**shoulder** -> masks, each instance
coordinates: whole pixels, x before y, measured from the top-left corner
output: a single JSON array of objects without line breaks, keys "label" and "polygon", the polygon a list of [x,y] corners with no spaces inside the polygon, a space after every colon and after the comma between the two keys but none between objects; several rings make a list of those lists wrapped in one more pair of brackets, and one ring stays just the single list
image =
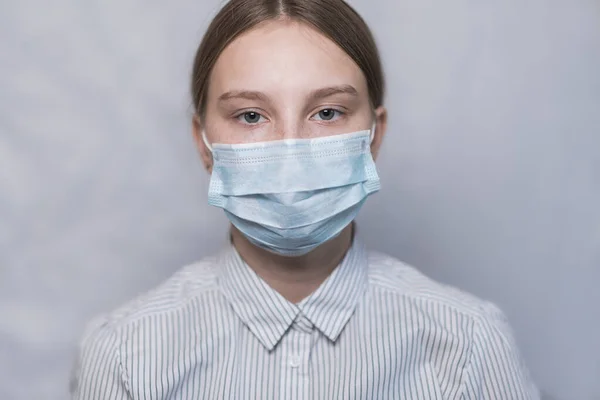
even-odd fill
[{"label": "shoulder", "polygon": [[393,296],[416,307],[431,317],[458,318],[465,320],[472,327],[477,324],[487,324],[505,320],[504,314],[496,305],[455,287],[435,281],[414,267],[395,258],[379,252],[369,252],[369,284],[375,291]]},{"label": "shoulder", "polygon": [[[166,348],[173,343],[191,343],[188,347],[182,346],[180,350],[185,352],[195,341],[194,333],[182,328],[189,327],[203,310],[198,307],[206,296],[214,296],[217,291],[217,270],[219,266],[219,257],[214,256],[184,267],[159,286],[141,295],[113,311],[95,318],[86,327],[77,350],[77,355],[71,377],[70,389],[75,398],[109,398],[109,392],[123,397],[132,390],[128,360],[139,359],[156,353],[157,349]],[[158,371],[159,364],[148,362],[149,371]],[[97,385],[98,379],[104,383],[102,388]],[[168,352],[173,353],[172,348],[168,347]],[[166,357],[162,362],[168,362]]]},{"label": "shoulder", "polygon": [[81,342],[82,346],[91,345],[100,338],[116,334],[116,332],[133,325],[141,321],[175,313],[185,308],[204,295],[213,293],[216,289],[218,259],[216,255],[183,267],[167,280],[155,288],[141,294],[132,300],[112,311],[95,317],[86,327]]},{"label": "shoulder", "polygon": [[486,398],[537,399],[539,395],[517,346],[512,330],[504,313],[494,304],[454,287],[437,282],[423,274],[415,268],[387,255],[379,253],[369,253],[369,283],[372,291],[380,296],[391,297],[400,308],[393,312],[408,315],[409,323],[415,325],[418,331],[422,333],[429,329],[435,332],[444,332],[444,335],[431,335],[452,342],[456,346],[433,346],[437,348],[465,349],[457,355],[447,355],[450,360],[460,360],[461,376],[457,378],[463,391],[464,398],[480,398],[477,393]]}]

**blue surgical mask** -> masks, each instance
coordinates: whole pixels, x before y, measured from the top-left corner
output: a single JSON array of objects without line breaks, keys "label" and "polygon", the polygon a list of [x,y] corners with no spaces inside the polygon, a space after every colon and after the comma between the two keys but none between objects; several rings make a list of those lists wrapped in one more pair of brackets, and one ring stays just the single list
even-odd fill
[{"label": "blue surgical mask", "polygon": [[305,254],[338,235],[355,217],[368,196],[380,189],[380,182],[370,148],[375,126],[371,130],[311,139],[293,139],[243,144],[215,144],[211,147],[203,134],[206,145],[213,153],[213,166],[209,189],[209,204],[223,209],[230,220],[253,244],[274,253],[287,256],[297,256]]}]

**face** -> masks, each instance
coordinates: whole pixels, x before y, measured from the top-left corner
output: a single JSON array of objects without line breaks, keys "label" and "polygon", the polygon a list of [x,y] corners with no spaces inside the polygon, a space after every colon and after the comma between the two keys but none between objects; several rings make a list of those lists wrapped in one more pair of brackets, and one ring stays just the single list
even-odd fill
[{"label": "face", "polygon": [[295,138],[310,138],[335,135],[371,129],[375,117],[377,124],[376,134],[372,144],[372,151],[376,156],[386,125],[386,113],[382,106],[374,111],[370,101],[366,79],[359,67],[341,48],[310,26],[289,20],[285,21],[269,21],[241,35],[226,48],[219,57],[212,71],[206,97],[205,121],[194,117],[194,131],[199,149],[206,167],[210,170],[212,163],[211,155],[201,139],[204,128],[208,142],[232,144]]}]

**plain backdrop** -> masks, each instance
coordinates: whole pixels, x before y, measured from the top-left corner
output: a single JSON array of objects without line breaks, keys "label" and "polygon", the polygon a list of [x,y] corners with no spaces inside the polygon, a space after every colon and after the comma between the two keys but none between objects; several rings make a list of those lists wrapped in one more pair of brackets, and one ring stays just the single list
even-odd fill
[{"label": "plain backdrop", "polygon": [[[592,0],[353,0],[353,4],[372,27],[382,53],[388,81],[389,129],[378,164],[384,189],[368,201],[359,218],[359,230],[369,245],[419,267],[427,275],[496,302],[509,317],[520,347],[539,386],[550,398],[564,400],[600,400],[600,83],[600,2]],[[0,400],[66,399],[75,346],[87,321],[96,314],[106,312],[160,283],[183,266],[215,251],[226,239],[227,222],[221,211],[206,206],[207,176],[198,160],[190,131],[189,75],[194,51],[221,1],[73,0],[4,0],[0,2]]]}]

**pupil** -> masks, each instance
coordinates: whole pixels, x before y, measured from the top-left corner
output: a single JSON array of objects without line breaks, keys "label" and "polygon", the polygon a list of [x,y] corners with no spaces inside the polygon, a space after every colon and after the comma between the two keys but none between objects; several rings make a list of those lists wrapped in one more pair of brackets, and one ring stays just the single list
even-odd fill
[{"label": "pupil", "polygon": [[331,120],[334,114],[333,110],[329,109],[325,109],[320,112],[320,115],[323,120]]},{"label": "pupil", "polygon": [[249,112],[245,114],[245,118],[246,122],[250,123],[254,123],[258,122],[259,118],[259,117],[258,113],[254,112]]}]

